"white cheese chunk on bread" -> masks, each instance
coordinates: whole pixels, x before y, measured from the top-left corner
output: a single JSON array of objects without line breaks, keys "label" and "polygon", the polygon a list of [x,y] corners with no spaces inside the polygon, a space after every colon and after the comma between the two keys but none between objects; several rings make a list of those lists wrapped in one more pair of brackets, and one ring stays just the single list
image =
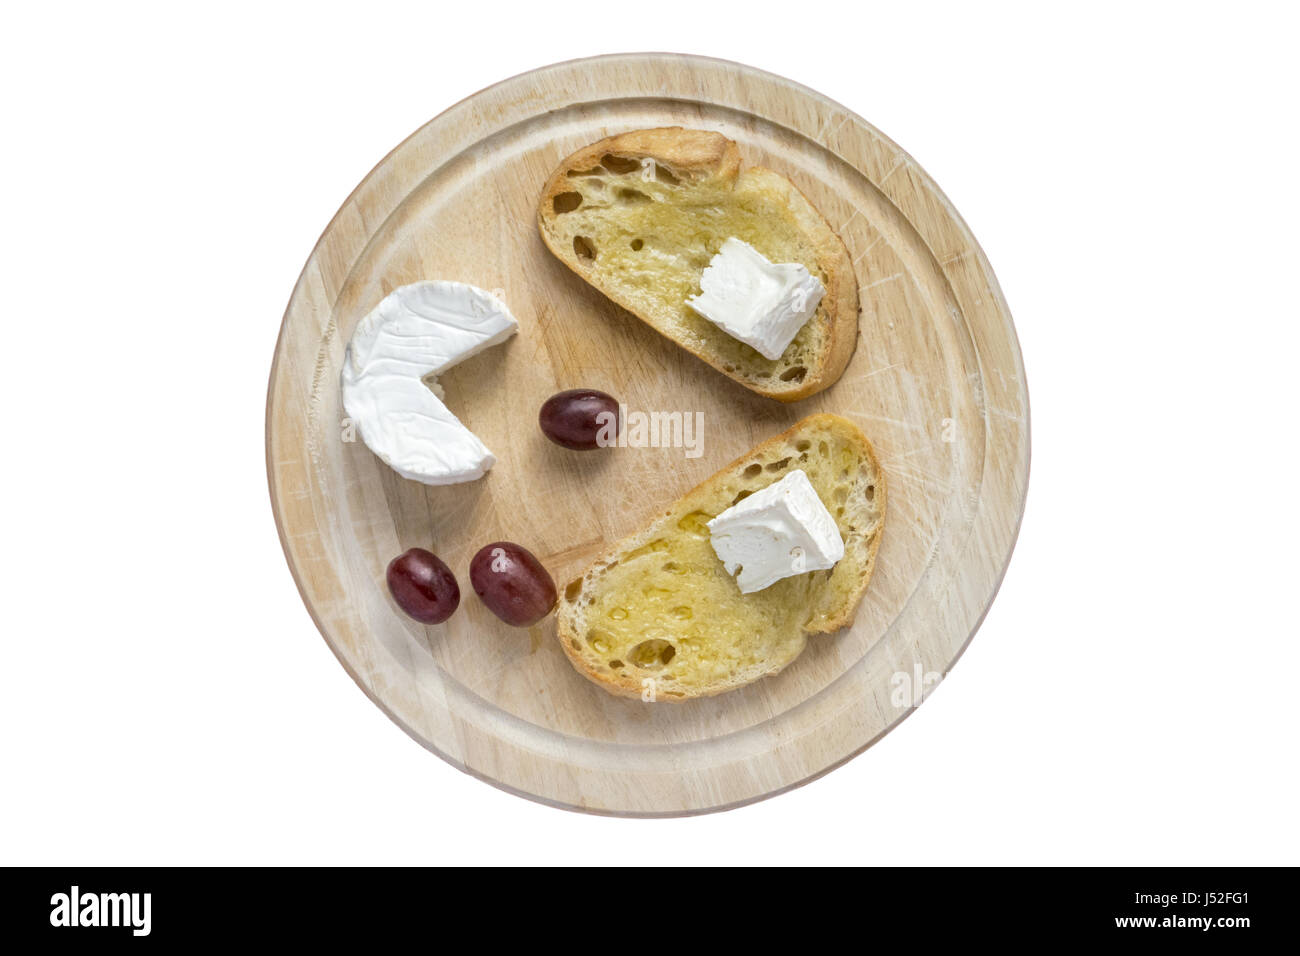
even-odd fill
[{"label": "white cheese chunk on bread", "polygon": [[815,312],[825,292],[819,280],[799,263],[772,263],[750,245],[734,237],[727,239],[701,275],[701,294],[687,299],[689,306],[733,337],[749,345],[769,360],[779,359],[799,331]]},{"label": "white cheese chunk on bread", "polygon": [[[565,159],[546,182],[538,209],[538,227],[545,245],[570,269],[616,303],[720,371],[755,392],[783,401],[798,401],[826,388],[839,379],[855,348],[859,307],[857,282],[847,249],[817,210],[786,177],[757,165],[742,169],[738,145],[720,133],[675,127],[624,133],[587,146]],[[706,269],[730,239],[745,243],[770,264],[801,266],[824,292],[788,343],[772,358],[695,310],[689,301],[711,298],[700,284]]]},{"label": "white cheese chunk on bread", "polygon": [[403,477],[433,485],[458,483],[481,478],[497,460],[482,442],[446,408],[436,376],[469,357],[507,339],[519,328],[505,304],[488,292],[463,282],[423,281],[396,288],[358,323],[346,351],[341,376],[343,409],[370,450]]},{"label": "white cheese chunk on bread", "polygon": [[712,547],[728,573],[734,575],[741,592],[747,594],[765,589],[781,579],[795,574],[832,568],[844,556],[844,545],[834,519],[802,469],[793,469],[778,481],[748,496],[708,522]]},{"label": "white cheese chunk on bread", "polygon": [[[761,444],[677,500],[641,530],[624,539],[563,590],[557,613],[558,637],[565,654],[579,672],[612,694],[659,702],[717,695],[779,672],[802,652],[808,635],[835,631],[850,624],[871,577],[882,532],[886,505],[885,477],[870,443],[854,423],[836,415],[820,414],[805,418],[785,432]],[[709,521],[795,472],[801,472],[831,517],[844,554],[832,567],[786,576],[753,593],[744,593],[714,549]]]}]

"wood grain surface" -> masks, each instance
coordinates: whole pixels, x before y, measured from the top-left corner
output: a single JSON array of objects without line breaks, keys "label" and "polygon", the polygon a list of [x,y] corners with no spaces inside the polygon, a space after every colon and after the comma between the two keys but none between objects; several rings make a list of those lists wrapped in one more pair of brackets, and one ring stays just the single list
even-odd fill
[{"label": "wood grain surface", "polygon": [[[288,562],[312,617],[334,653],[365,692],[408,734],[455,766],[520,795],[566,808],[625,815],[684,815],[739,806],[806,782],[861,752],[906,716],[960,655],[984,616],[1005,571],[1023,510],[1029,466],[1028,397],[1013,324],[990,265],[943,194],[907,154],[851,111],[786,79],[728,62],[666,54],[630,54],[563,63],[512,78],[463,101],[428,123],[385,157],[337,212],[302,270],[283,321],[271,374],[267,418],[267,460],[272,503]],[[856,421],[874,442],[890,484],[889,512],[874,577],[851,628],[811,639],[805,653],[781,674],[720,698],[654,705],[611,697],[573,671],[555,642],[553,618],[530,630],[509,629],[488,612],[469,588],[468,560],[485,542],[513,539],[537,553],[562,588],[600,551],[751,446],[815,411],[832,411]],[[668,124],[716,130],[738,141],[745,162],[766,165],[792,178],[843,238],[853,259],[863,302],[855,357],[837,385],[793,406],[756,396],[667,341],[580,281],[545,250],[534,226],[535,204],[549,171],[574,149],[615,132]],[[455,279],[498,291],[520,321],[519,335],[442,375],[448,405],[499,458],[484,480],[431,488],[398,477],[345,428],[338,387],[343,351],[356,324],[392,288],[424,278]],[[606,390],[635,410],[703,413],[701,454],[670,447],[570,452],[548,443],[537,427],[537,409],[555,390],[583,386]],[[444,625],[422,627],[395,608],[383,581],[388,560],[413,545],[431,548],[448,562],[462,585],[461,609]]]}]

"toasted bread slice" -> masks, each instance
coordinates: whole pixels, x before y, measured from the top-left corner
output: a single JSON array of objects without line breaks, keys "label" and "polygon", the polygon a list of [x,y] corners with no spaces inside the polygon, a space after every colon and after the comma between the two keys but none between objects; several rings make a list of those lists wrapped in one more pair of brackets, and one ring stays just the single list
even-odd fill
[{"label": "toasted bread slice", "polygon": [[[805,398],[832,385],[845,369],[856,344],[859,301],[853,266],[843,242],[797,188],[785,177],[757,165],[741,171],[738,146],[720,133],[674,128],[634,131],[602,140],[569,156],[549,178],[539,203],[538,224],[543,241],[562,262],[609,298],[720,371],[759,394],[787,402]],[[770,360],[693,311],[685,300],[700,292],[700,275],[730,236],[747,242],[774,263],[801,263],[826,289],[820,305],[779,359]]]},{"label": "toasted bread slice", "polygon": [[[750,451],[675,502],[647,526],[621,542],[565,588],[558,610],[558,637],[568,658],[581,673],[613,694],[663,701],[717,695],[778,672],[801,653],[808,634],[831,632],[850,623],[871,576],[883,526],[886,501],[885,478],[869,441],[851,421],[835,415],[818,413]],[[837,523],[846,554],[832,569],[783,578],[764,590],[744,595],[712,549],[707,522],[745,496],[780,479],[794,469],[802,469]]]}]

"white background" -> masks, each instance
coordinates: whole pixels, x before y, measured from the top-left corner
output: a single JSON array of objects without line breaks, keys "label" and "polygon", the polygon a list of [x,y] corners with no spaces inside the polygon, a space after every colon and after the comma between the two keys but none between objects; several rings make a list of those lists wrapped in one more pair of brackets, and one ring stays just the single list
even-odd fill
[{"label": "white background", "polygon": [[[1296,441],[1298,80],[1288,4],[1084,4],[863,3],[744,3],[664,7],[660,4],[215,4],[206,15],[179,5],[24,6],[7,12],[2,47],[4,351],[3,689],[0,693],[0,862],[53,864],[654,862],[807,863],[1297,863]],[[875,747],[825,778],[771,801],[710,817],[658,822],[594,818],[537,806],[462,775],[412,742],[363,696],[328,651],[299,600],[274,529],[264,473],[264,392],[280,316],[301,266],[336,207],[387,150],[448,105],[500,79],[560,59],[637,49],[676,50],[739,60],[801,81],[855,110],[907,149],[961,210],[994,265],[1018,325],[1033,403],[1033,470],[1024,530],[1000,595],[967,653],[930,701]]]}]

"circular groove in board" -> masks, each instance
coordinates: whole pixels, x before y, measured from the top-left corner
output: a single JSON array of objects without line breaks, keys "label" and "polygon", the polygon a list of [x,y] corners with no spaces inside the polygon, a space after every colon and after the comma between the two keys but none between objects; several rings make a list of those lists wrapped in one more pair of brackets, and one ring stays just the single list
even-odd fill
[{"label": "circular groove in board", "polygon": [[[1009,311],[981,249],[941,192],[904,152],[852,112],[788,80],[729,62],[671,55],[621,55],[554,65],[504,82],[468,98],[425,125],[386,157],[347,200],[312,251],[286,312],[272,369],[267,416],[267,454],[272,503],[287,559],[309,611],[330,647],[363,690],[409,735],[456,766],[512,792],[562,807],[625,815],[685,815],[741,805],[800,785],[856,755],[898,723],[920,700],[912,675],[946,675],[981,621],[1006,569],[1023,509],[1029,462],[1028,397]],[[574,672],[555,643],[553,618],[528,632],[507,628],[470,595],[448,623],[426,628],[402,616],[382,581],[387,561],[410,546],[430,547],[466,582],[469,557],[487,540],[517,540],[538,554],[562,586],[606,548],[684,491],[760,441],[817,410],[836,412],[856,421],[874,442],[889,482],[890,506],[874,577],[851,628],[817,637],[784,673],[718,698],[653,706],[610,697]],[[753,395],[663,339],[573,276],[544,249],[534,227],[534,206],[547,175],[572,150],[617,131],[666,125],[716,129],[739,142],[743,159],[790,175],[846,241],[857,272],[863,307],[857,351],[837,385],[788,407]],[[449,406],[497,455],[498,465],[480,482],[432,488],[401,479],[344,433],[337,384],[343,349],[357,321],[392,287],[424,278],[449,278],[500,291],[522,325],[516,338],[442,375]],[[702,454],[669,447],[572,454],[547,443],[536,427],[536,408],[556,390],[582,386],[608,391],[635,409],[704,413]]]}]

